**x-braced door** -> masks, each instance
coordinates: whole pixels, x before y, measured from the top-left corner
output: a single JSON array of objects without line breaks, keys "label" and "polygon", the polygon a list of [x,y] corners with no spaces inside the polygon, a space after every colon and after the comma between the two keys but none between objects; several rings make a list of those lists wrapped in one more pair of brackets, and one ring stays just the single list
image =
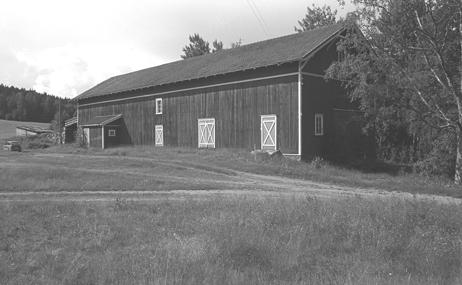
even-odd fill
[{"label": "x-braced door", "polygon": [[261,149],[264,150],[269,150],[273,151],[277,149],[277,120],[276,115],[262,115],[261,118]]},{"label": "x-braced door", "polygon": [[213,118],[206,118],[204,119],[198,119],[198,147],[201,148],[215,148],[215,119]]},{"label": "x-braced door", "polygon": [[163,138],[163,125],[156,125],[155,128],[155,146],[162,146],[164,145]]}]

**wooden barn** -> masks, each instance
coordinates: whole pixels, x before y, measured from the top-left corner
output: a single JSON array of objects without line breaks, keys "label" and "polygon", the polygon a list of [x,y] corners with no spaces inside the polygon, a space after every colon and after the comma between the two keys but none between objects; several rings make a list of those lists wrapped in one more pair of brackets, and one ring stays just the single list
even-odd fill
[{"label": "wooden barn", "polygon": [[103,148],[118,145],[129,145],[178,146],[204,148],[231,148],[258,149],[270,151],[280,150],[284,155],[307,159],[317,156],[326,156],[343,152],[336,144],[347,131],[344,126],[354,112],[352,105],[338,82],[324,80],[324,72],[338,56],[336,44],[345,30],[344,26],[338,24],[309,31],[263,41],[145,69],[113,77],[84,92],[74,99],[78,105],[78,127],[83,129],[84,136],[89,146]]}]

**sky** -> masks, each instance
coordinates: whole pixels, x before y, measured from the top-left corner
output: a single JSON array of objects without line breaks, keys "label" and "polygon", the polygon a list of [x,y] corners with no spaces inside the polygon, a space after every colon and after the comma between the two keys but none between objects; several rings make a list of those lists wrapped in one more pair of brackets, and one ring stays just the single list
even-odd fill
[{"label": "sky", "polygon": [[179,60],[184,46],[188,44],[188,36],[197,32],[210,43],[216,39],[221,40],[226,48],[233,42],[240,41],[245,44],[294,33],[294,28],[305,15],[306,7],[315,4],[319,6],[328,5],[338,10],[338,15],[343,16],[354,8],[349,3],[343,8],[338,5],[337,0],[210,0],[136,0],[132,1],[122,0],[0,0],[0,83],[38,91],[62,97],[72,98],[104,80],[116,75]]}]

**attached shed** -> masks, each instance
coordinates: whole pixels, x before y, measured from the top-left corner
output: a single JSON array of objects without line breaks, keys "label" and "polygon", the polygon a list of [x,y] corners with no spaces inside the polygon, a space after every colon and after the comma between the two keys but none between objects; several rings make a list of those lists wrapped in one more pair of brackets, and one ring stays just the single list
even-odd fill
[{"label": "attached shed", "polygon": [[112,144],[126,144],[162,146],[181,146],[205,148],[233,148],[260,149],[268,151],[280,150],[284,155],[307,159],[317,156],[327,156],[335,146],[333,133],[334,129],[334,109],[354,109],[339,82],[324,80],[324,71],[339,56],[335,45],[346,30],[342,24],[330,26],[224,50],[211,54],[186,59],[113,77],[84,92],[74,99],[78,106],[78,126],[86,131],[91,146],[108,147],[109,136],[105,118],[115,123],[117,139]]},{"label": "attached shed", "polygon": [[88,147],[92,147],[105,149],[107,147],[115,146],[121,144],[121,140],[123,137],[120,132],[122,129],[122,114],[116,114],[118,115],[95,116],[85,124],[81,125],[83,132],[84,140]]}]

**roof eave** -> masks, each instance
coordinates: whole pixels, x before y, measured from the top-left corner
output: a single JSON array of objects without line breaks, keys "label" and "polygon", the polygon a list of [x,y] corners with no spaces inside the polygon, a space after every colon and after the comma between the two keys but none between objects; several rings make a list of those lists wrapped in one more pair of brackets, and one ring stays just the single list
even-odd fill
[{"label": "roof eave", "polygon": [[241,72],[258,69],[259,68],[266,68],[274,66],[279,66],[283,64],[291,63],[295,62],[299,62],[303,58],[297,58],[286,61],[283,61],[272,64],[249,68],[228,72],[222,73],[218,73],[206,76],[201,77],[193,78],[177,81],[154,85],[150,85],[137,88],[133,89],[128,89],[115,92],[95,95],[92,95],[89,97],[78,98],[85,94],[83,93],[77,96],[70,100],[72,101],[76,100],[76,101],[99,97],[108,96],[129,92],[138,91],[149,88],[158,87],[171,84],[175,84],[188,81],[195,80],[200,80],[205,79],[216,76],[222,76],[237,72]]}]

